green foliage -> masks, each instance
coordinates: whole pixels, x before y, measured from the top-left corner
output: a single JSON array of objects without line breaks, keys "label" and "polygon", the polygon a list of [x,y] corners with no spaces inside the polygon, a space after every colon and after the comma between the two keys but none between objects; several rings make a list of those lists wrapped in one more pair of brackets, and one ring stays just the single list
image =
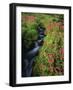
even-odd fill
[{"label": "green foliage", "polygon": [[[47,32],[45,37],[44,40],[43,46],[39,49],[39,53],[34,59],[33,70],[32,75],[35,76],[51,76],[62,75],[64,74],[64,54],[62,53],[60,53],[60,49],[64,48],[64,30],[60,28],[61,26],[62,25],[64,25],[64,15],[62,14],[38,14],[30,13],[24,14],[24,13],[21,15],[26,16],[34,16],[35,18],[34,22],[28,23],[30,22],[22,22],[22,37],[27,48],[28,48],[32,45],[35,40],[37,40],[38,34],[36,30],[37,27],[40,23],[43,26],[45,26],[45,32]],[[51,27],[50,30],[47,28],[46,27],[50,25],[51,24],[53,24],[49,27]],[[61,25],[58,25],[59,21],[61,24]],[[63,59],[60,58],[62,58],[63,56]],[[52,56],[49,56],[50,55]]]},{"label": "green foliage", "polygon": [[34,23],[28,23],[30,24],[24,23],[22,25],[22,38],[25,44],[25,47],[28,48],[33,44],[36,39],[37,41],[38,35],[38,34],[36,30],[36,27]]}]

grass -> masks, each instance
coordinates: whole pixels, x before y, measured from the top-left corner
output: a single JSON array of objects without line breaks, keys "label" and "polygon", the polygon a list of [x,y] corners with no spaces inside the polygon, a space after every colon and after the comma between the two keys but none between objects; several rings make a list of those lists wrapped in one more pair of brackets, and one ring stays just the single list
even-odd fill
[{"label": "grass", "polygon": [[[46,37],[45,35],[43,46],[40,48],[39,53],[34,59],[33,68],[33,70],[32,75],[35,76],[51,76],[64,75],[64,27],[63,29],[64,25],[64,15],[60,14],[40,14],[36,13],[38,14],[30,13],[22,13],[22,35],[25,40],[26,38],[26,42],[28,38],[29,40],[29,41],[27,44],[25,41],[26,46],[28,45],[29,48],[30,46],[30,44],[37,39],[38,33],[37,35],[36,28],[39,23],[43,23],[41,24],[45,27],[45,31]],[[26,31],[27,33],[24,32]],[[29,33],[30,32],[32,33]]]}]

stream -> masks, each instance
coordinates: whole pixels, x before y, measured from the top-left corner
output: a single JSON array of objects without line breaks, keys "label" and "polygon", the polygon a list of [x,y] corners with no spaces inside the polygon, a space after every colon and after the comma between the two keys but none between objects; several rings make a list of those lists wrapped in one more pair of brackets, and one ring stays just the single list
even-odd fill
[{"label": "stream", "polygon": [[38,40],[34,42],[34,47],[26,53],[25,54],[25,49],[22,53],[22,77],[31,77],[32,75],[32,66],[34,61],[34,57],[38,55],[39,51],[39,47],[40,49],[41,47],[42,46],[44,41],[43,40],[45,35],[44,34],[44,28],[40,26],[39,25],[37,29],[38,33]]}]

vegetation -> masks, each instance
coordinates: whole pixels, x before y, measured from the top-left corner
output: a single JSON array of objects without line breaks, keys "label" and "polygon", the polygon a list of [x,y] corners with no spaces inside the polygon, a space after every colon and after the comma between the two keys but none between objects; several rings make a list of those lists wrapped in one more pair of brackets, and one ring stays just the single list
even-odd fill
[{"label": "vegetation", "polygon": [[36,13],[38,14],[30,13],[22,13],[22,37],[24,41],[26,47],[29,48],[38,37],[38,33],[37,33],[36,29],[38,25],[38,24],[42,24],[43,27],[45,27],[45,34],[43,46],[39,49],[39,54],[34,58],[34,62],[33,67],[32,76],[50,76],[63,75],[64,73],[64,15],[62,14],[40,14]]}]

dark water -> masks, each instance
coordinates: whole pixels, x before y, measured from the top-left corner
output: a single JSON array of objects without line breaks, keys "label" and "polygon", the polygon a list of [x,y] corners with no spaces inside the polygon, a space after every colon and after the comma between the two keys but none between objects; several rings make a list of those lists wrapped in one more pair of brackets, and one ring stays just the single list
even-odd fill
[{"label": "dark water", "polygon": [[[38,40],[34,42],[34,45],[32,47],[30,47],[30,49],[28,50],[24,48],[23,45],[22,45],[22,77],[31,77],[32,74],[32,65],[34,61],[34,57],[38,55],[39,52],[39,48],[41,48],[42,45],[43,45],[43,42],[44,42],[43,40],[45,35],[44,35],[44,28],[42,28],[42,27],[38,26],[37,31],[38,32]],[[22,44],[23,44],[23,43]]]}]

